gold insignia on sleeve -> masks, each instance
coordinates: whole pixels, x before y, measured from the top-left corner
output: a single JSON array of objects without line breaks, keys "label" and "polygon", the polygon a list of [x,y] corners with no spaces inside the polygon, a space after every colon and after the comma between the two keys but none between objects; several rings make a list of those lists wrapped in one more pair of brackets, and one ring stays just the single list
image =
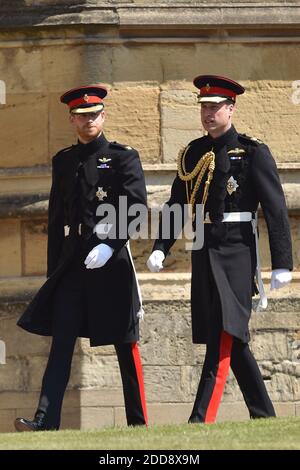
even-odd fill
[{"label": "gold insignia on sleeve", "polygon": [[99,158],[98,161],[101,163],[106,163],[112,160],[110,158],[102,157],[103,158]]}]

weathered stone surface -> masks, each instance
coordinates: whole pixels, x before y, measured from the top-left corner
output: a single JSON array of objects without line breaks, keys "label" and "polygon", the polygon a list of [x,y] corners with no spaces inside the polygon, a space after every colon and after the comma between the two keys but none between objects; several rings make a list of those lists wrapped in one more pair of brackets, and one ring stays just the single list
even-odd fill
[{"label": "weathered stone surface", "polygon": [[[266,224],[263,218],[260,218],[259,222],[260,232],[260,251],[261,255],[262,269],[270,269],[271,266],[270,253],[268,241],[268,234]],[[298,218],[294,217],[290,217],[290,224],[293,242],[293,253],[294,269],[299,271],[300,267],[300,239],[299,222]]]},{"label": "weathered stone surface", "polygon": [[190,318],[190,313],[185,314],[166,312],[162,308],[161,312],[155,315],[151,314],[147,311],[145,322],[142,326],[142,332],[141,355],[145,366],[156,365],[190,365],[200,363],[199,353],[192,344]]},{"label": "weathered stone surface", "polygon": [[41,275],[45,273],[47,268],[46,266],[47,254],[47,223],[43,220],[36,220],[32,221],[27,221],[22,224],[23,234],[23,275]]},{"label": "weathered stone surface", "polygon": [[259,334],[252,335],[252,347],[255,352],[255,356],[257,360],[264,361],[262,360],[281,361],[287,357],[287,340],[286,336],[282,333],[272,331],[272,332],[267,333],[262,332],[258,335]]},{"label": "weathered stone surface", "polygon": [[21,244],[20,221],[7,219],[2,219],[0,223],[0,250],[1,254],[0,259],[0,276],[20,276],[22,273]]},{"label": "weathered stone surface", "polygon": [[72,368],[72,375],[69,384],[69,388],[76,388],[81,387],[110,389],[111,388],[121,388],[121,380],[119,368],[116,356],[115,355],[111,356],[87,355],[80,355],[76,354],[73,359]]},{"label": "weathered stone surface", "polygon": [[9,316],[6,318],[1,318],[0,338],[6,343],[6,355],[8,358],[13,357],[22,357],[24,354],[24,343],[26,346],[26,355],[40,355],[44,356],[47,355],[50,349],[50,338],[31,334],[18,327],[16,324],[19,315],[14,315],[13,317]]},{"label": "weathered stone surface", "polygon": [[[236,117],[238,129],[244,129],[247,134],[259,138],[269,146],[277,162],[299,161],[300,152],[297,143],[299,141],[298,124],[300,113],[300,107],[292,103],[292,97],[293,91],[291,79],[284,79],[280,80],[274,77],[272,81],[264,80],[245,82],[247,93],[238,102]],[[270,63],[273,59],[267,50],[264,50],[262,59],[265,58],[266,62]],[[260,99],[256,99],[257,95]],[[283,50],[279,52],[282,54]]]},{"label": "weathered stone surface", "polygon": [[159,135],[160,125],[160,120],[158,104],[159,94],[159,88],[156,86],[142,86],[139,84],[129,86],[125,83],[119,83],[114,88],[106,99],[107,107],[107,121],[105,127],[105,132],[110,140],[115,140],[121,143],[129,145],[135,148],[139,151],[143,162],[151,163],[160,161],[160,139]]},{"label": "weathered stone surface", "polygon": [[[81,420],[80,425],[80,429],[86,430],[89,429],[96,429],[101,428],[105,426],[114,426],[114,408],[112,407],[98,408],[100,407],[84,407],[81,411],[79,408],[78,413],[80,413]],[[66,428],[67,424],[66,422],[65,426]]]},{"label": "weathered stone surface", "polygon": [[13,423],[16,417],[14,408],[13,410],[0,410],[0,432],[13,432],[14,428]]},{"label": "weathered stone surface", "polygon": [[24,90],[22,94],[8,94],[6,107],[0,107],[1,120],[2,124],[0,128],[0,139],[5,146],[5,152],[2,151],[0,155],[0,167],[7,167],[29,166],[39,164],[46,163],[48,156],[48,104],[47,95],[29,92]]},{"label": "weathered stone surface", "polygon": [[151,367],[147,365],[143,367],[146,389],[147,399],[151,402],[166,402],[170,401],[177,402],[185,401],[185,390],[183,390],[181,382],[181,366],[176,366],[160,367],[159,365]]}]

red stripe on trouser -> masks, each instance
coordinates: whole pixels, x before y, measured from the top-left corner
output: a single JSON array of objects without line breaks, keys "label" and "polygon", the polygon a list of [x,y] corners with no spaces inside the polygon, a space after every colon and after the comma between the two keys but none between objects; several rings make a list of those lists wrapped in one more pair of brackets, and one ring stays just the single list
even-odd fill
[{"label": "red stripe on trouser", "polygon": [[136,370],[139,388],[140,397],[144,416],[145,422],[147,425],[148,423],[146,404],[145,394],[144,383],[143,374],[141,361],[138,346],[136,342],[132,344],[132,350],[134,362]]},{"label": "red stripe on trouser", "polygon": [[233,339],[233,337],[224,331],[222,331],[220,341],[220,347],[218,368],[216,376],[216,382],[213,391],[206,413],[204,423],[210,423],[215,421],[216,416],[221,399],[224,389],[229,370],[230,365],[230,361]]}]

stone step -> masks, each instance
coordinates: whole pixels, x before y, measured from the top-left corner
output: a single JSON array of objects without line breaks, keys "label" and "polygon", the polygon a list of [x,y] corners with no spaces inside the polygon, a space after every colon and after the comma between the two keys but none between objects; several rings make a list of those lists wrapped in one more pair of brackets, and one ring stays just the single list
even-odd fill
[{"label": "stone step", "polygon": [[[167,272],[161,272],[159,273],[138,273],[138,278],[142,293],[143,298],[145,302],[167,302],[175,300],[181,300],[188,301],[190,297],[190,285],[191,275],[188,273],[177,272],[173,273]],[[19,277],[0,277],[0,302],[12,302],[25,301],[29,299],[33,296],[46,280],[45,276],[21,276]],[[293,278],[291,283],[283,289],[270,291],[269,288],[271,273],[263,271],[262,276],[269,302],[271,306],[281,303],[285,303],[295,302],[300,296],[300,271],[293,272]]]}]

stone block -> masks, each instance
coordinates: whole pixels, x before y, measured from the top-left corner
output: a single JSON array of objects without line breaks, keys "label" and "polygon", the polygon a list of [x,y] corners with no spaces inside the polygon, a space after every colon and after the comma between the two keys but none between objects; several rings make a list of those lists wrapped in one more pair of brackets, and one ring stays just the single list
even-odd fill
[{"label": "stone block", "polygon": [[216,420],[217,422],[228,421],[241,421],[249,419],[249,414],[246,405],[243,403],[221,403],[220,407],[218,411]]},{"label": "stone block", "polygon": [[15,431],[14,426],[14,421],[16,417],[15,412],[15,410],[0,410],[0,432],[2,433]]},{"label": "stone block", "polygon": [[108,356],[106,355],[112,356],[116,354],[115,349],[113,345],[95,347],[91,347],[89,344],[89,339],[83,338],[77,341],[78,352],[83,353],[89,355],[93,355]]},{"label": "stone block", "polygon": [[181,381],[181,367],[177,366],[148,366],[146,365],[143,367],[147,401],[152,402],[160,401],[161,402],[179,402],[185,399],[185,391],[182,386]]},{"label": "stone block", "polygon": [[0,261],[0,276],[6,277],[13,276],[19,276],[22,274],[21,259],[21,245],[20,220],[2,219],[0,221],[0,254],[1,252]]},{"label": "stone block", "polygon": [[184,147],[191,141],[201,136],[200,130],[192,130],[172,129],[170,128],[162,132],[162,141],[163,157],[162,161],[165,163],[170,163],[177,162],[178,155],[180,150]]},{"label": "stone block", "polygon": [[48,158],[50,163],[53,156],[59,151],[64,148],[66,148],[77,142],[77,138],[74,130],[69,120],[69,108],[65,105],[60,102],[60,97],[63,92],[57,93],[49,93],[49,153]]},{"label": "stone block", "polygon": [[6,343],[6,353],[7,357],[17,357],[15,356],[23,357],[35,355],[40,355],[47,356],[50,349],[50,338],[29,333],[20,328],[16,324],[17,318],[14,318],[1,319],[1,339]]},{"label": "stone block", "polygon": [[[261,265],[263,270],[267,270],[271,269],[271,263],[268,234],[265,220],[261,217],[259,220],[260,244]],[[291,216],[289,220],[293,244],[293,253],[294,269],[299,271],[300,263],[300,238],[299,223],[299,219]]]},{"label": "stone block", "polygon": [[126,421],[126,415],[124,406],[122,407],[115,407],[114,410],[114,422],[115,426],[126,426],[127,422]]},{"label": "stone block", "polygon": [[300,110],[298,106],[292,104],[292,80],[279,80],[275,77],[271,80],[258,80],[245,83],[247,87],[247,92],[238,102],[236,117],[236,125],[237,129],[245,129],[245,132],[249,135],[257,137],[267,144],[270,148],[276,161],[279,162],[295,162],[299,160],[300,151],[297,145],[298,137],[298,125]]},{"label": "stone block", "polygon": [[81,424],[80,429],[84,430],[91,429],[98,429],[107,426],[114,426],[114,411],[113,407],[104,407],[106,408],[98,407],[82,407],[81,410]]},{"label": "stone block", "polygon": [[[24,47],[9,47],[1,48],[0,61],[1,78],[6,84],[7,98],[6,100],[8,105],[14,102],[14,95],[23,93],[29,96],[33,93],[44,93],[44,74],[42,61],[43,51],[44,48],[35,47],[37,48]],[[24,122],[26,121],[26,117],[22,110],[19,114],[25,117]],[[6,123],[4,119],[2,123]]]},{"label": "stone block", "polygon": [[[0,410],[11,409],[29,409],[30,411],[35,408],[39,397],[39,392],[26,392],[22,390],[18,392],[10,390],[6,391],[0,391]],[[28,410],[26,413],[28,414]]]},{"label": "stone block", "polygon": [[[81,406],[86,407],[109,407],[122,406],[124,403],[123,392],[121,388],[110,388],[109,390],[105,389],[80,389],[80,402]],[[74,391],[70,391],[71,393]]]},{"label": "stone block", "polygon": [[190,90],[184,89],[172,89],[161,92],[160,98],[161,116],[161,129],[163,153],[163,162],[166,163],[176,162],[179,150],[187,145],[190,141],[200,137],[204,134],[200,130],[200,121],[199,106],[197,106],[196,89],[194,94]]},{"label": "stone block", "polygon": [[0,140],[5,147],[5,152],[1,152],[0,163],[0,167],[6,167],[31,166],[39,164],[45,164],[48,160],[48,99],[46,94],[30,93],[8,95],[7,103],[4,107],[0,107],[0,114],[2,124],[0,128]]},{"label": "stone block", "polygon": [[190,416],[193,404],[191,403],[166,403],[162,404],[150,404],[148,408],[148,416],[150,425],[154,424],[158,425],[171,424],[183,424],[187,423],[189,416]]},{"label": "stone block", "polygon": [[296,406],[298,406],[294,403],[273,403],[274,405],[275,411],[277,416],[280,417],[291,417],[296,416]]},{"label": "stone block", "polygon": [[287,357],[287,342],[285,332],[277,332],[262,332],[258,335],[253,335],[251,348],[253,351],[255,358],[259,361],[267,360],[279,362]]},{"label": "stone block", "polygon": [[81,429],[81,418],[82,408],[78,407],[73,407],[65,406],[65,399],[64,401],[64,405],[62,409],[61,421],[61,425],[60,429],[64,430],[71,429]]},{"label": "stone block", "polygon": [[118,83],[111,91],[106,100],[107,110],[106,112],[107,120],[105,124],[105,132],[108,139],[117,141],[135,148],[139,151],[143,163],[154,163],[160,161],[160,119],[158,103],[159,97],[159,88],[154,86],[146,86],[122,84]]},{"label": "stone block", "polygon": [[44,86],[48,93],[58,93],[62,94],[67,90],[83,85],[98,83],[107,83],[111,81],[111,47],[92,44],[86,45],[70,43],[71,44],[61,44],[57,47],[44,47],[42,58],[44,70],[47,71],[44,75]]},{"label": "stone block", "polygon": [[146,315],[147,327],[143,329],[143,334],[141,338],[141,353],[143,364],[148,365],[190,365],[199,362],[195,348],[192,344],[191,334],[190,315],[185,316],[183,315],[179,318],[177,314],[167,313],[161,312],[160,315]]},{"label": "stone block", "polygon": [[114,388],[121,388],[121,381],[119,368],[116,356],[80,355],[75,354],[73,359],[71,376],[69,384],[69,388],[87,387],[92,388],[101,388],[105,389]]},{"label": "stone block", "polygon": [[47,268],[47,222],[43,220],[31,220],[22,222],[23,242],[23,264],[24,262],[23,271],[24,275],[45,275]]},{"label": "stone block", "polygon": [[28,384],[28,379],[27,360],[25,358],[15,357],[6,357],[6,364],[0,366],[0,392],[14,391],[18,391],[25,390]]},{"label": "stone block", "polygon": [[270,380],[265,381],[267,389],[269,393],[272,400],[280,402],[297,401],[300,399],[300,391],[299,380],[298,376],[291,376],[281,372],[277,372],[272,374]]},{"label": "stone block", "polygon": [[[269,330],[273,329],[285,331],[285,332],[289,331],[288,338],[292,341],[297,339],[297,327],[300,321],[300,314],[296,311],[294,312],[286,311],[288,307],[287,308],[288,299],[286,299],[285,304],[285,309],[281,312],[279,306],[279,311],[274,311],[274,305],[271,304],[271,300],[267,311],[262,312],[253,312],[250,325],[254,335],[256,331],[265,330]],[[295,299],[292,303],[295,304]]]}]

